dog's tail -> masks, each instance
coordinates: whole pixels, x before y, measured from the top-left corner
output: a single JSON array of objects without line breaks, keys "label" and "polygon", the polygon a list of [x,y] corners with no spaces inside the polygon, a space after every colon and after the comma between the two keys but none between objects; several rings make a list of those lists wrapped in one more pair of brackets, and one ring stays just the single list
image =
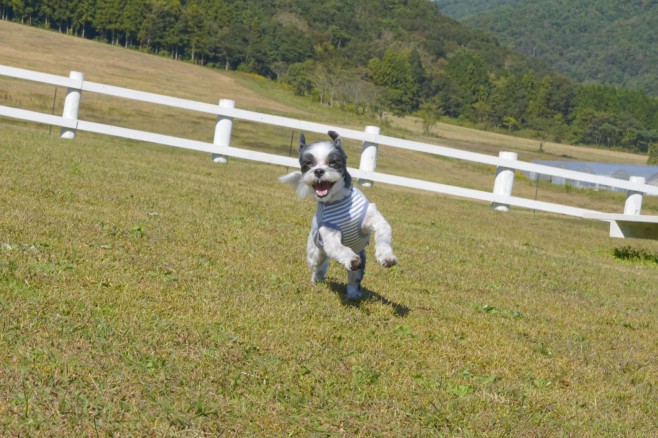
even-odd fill
[{"label": "dog's tail", "polygon": [[297,196],[301,199],[305,198],[311,195],[313,192],[312,188],[302,182],[302,175],[301,171],[295,171],[283,176],[279,177],[280,182],[289,184],[295,189]]},{"label": "dog's tail", "polygon": [[285,175],[278,178],[280,182],[289,184],[295,187],[300,183],[302,177],[302,173],[299,171],[295,171]]}]

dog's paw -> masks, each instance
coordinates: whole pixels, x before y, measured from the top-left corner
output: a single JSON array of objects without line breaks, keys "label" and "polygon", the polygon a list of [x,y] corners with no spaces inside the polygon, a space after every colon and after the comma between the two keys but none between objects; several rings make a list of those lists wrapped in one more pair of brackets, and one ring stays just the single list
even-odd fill
[{"label": "dog's paw", "polygon": [[356,255],[350,259],[345,266],[348,270],[353,271],[355,271],[359,269],[362,265],[362,261],[360,257]]},{"label": "dog's paw", "polygon": [[362,292],[360,287],[357,285],[348,285],[347,288],[347,299],[352,301],[361,299],[364,296]]},{"label": "dog's paw", "polygon": [[325,281],[325,273],[323,272],[315,272],[312,274],[311,281],[311,282],[315,284],[318,283],[324,283]]},{"label": "dog's paw", "polygon": [[389,268],[396,265],[397,263],[397,258],[393,255],[390,256],[381,258],[377,261],[384,267]]},{"label": "dog's paw", "polygon": [[390,246],[384,246],[380,247],[375,247],[375,256],[378,263],[384,267],[389,268],[397,264],[397,259],[392,250]]}]

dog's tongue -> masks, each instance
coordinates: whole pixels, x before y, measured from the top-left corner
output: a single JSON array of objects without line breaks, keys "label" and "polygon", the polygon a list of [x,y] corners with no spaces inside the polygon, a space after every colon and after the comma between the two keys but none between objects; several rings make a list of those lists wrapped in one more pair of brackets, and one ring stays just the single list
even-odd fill
[{"label": "dog's tongue", "polygon": [[315,183],[314,188],[317,196],[321,198],[327,196],[328,193],[331,186],[332,185],[328,182],[320,182],[316,184]]}]

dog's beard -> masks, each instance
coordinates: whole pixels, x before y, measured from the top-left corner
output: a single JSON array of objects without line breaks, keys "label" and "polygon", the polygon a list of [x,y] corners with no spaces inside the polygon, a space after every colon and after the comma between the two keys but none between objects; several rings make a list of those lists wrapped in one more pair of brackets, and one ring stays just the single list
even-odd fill
[{"label": "dog's beard", "polygon": [[315,177],[313,170],[303,174],[299,171],[292,172],[279,178],[281,182],[291,184],[295,189],[298,197],[301,199],[311,196],[318,202],[334,202],[343,199],[345,195],[346,184],[343,175],[336,171],[331,170],[321,179]]},{"label": "dog's beard", "polygon": [[328,168],[321,178],[316,177],[313,168],[302,175],[300,183],[306,186],[307,193],[313,196],[317,202],[334,202],[344,198],[345,194],[345,181],[343,175],[334,169]]}]

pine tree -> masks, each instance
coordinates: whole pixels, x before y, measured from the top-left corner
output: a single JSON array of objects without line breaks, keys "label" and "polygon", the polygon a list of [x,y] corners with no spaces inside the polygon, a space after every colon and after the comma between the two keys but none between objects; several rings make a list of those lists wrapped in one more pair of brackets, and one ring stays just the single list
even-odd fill
[{"label": "pine tree", "polygon": [[647,165],[658,166],[658,143],[651,143],[649,146],[649,156],[647,161]]}]

